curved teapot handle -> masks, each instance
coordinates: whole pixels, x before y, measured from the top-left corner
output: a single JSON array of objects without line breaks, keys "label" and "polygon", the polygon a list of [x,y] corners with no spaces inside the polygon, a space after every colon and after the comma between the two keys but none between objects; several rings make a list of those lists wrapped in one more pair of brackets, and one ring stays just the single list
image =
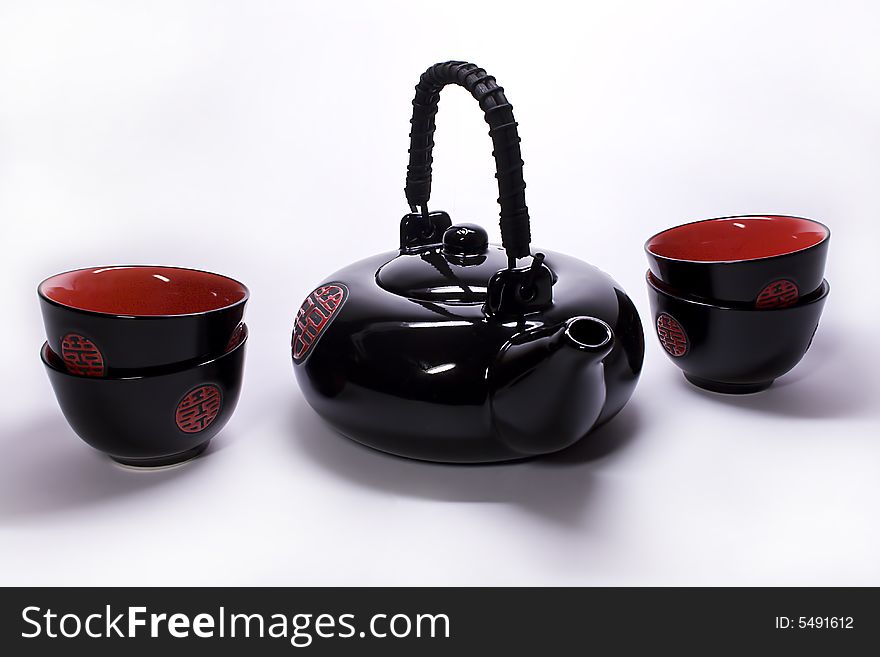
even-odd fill
[{"label": "curved teapot handle", "polygon": [[530,227],[528,210],[525,200],[520,142],[511,104],[507,101],[503,88],[497,85],[495,78],[474,64],[460,61],[450,61],[433,65],[423,73],[416,88],[411,123],[409,158],[405,191],[407,200],[414,213],[419,206],[423,215],[427,215],[427,204],[431,192],[433,136],[440,92],[447,84],[456,83],[468,90],[479,103],[485,115],[494,148],[493,153],[496,163],[496,178],[498,182],[502,241],[511,266],[515,266],[515,259],[529,255]]}]

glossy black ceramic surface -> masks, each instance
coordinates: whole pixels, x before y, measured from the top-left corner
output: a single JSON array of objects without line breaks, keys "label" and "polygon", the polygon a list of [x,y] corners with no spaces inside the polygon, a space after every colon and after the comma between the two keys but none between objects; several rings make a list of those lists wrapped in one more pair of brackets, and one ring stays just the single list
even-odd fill
[{"label": "glossy black ceramic surface", "polygon": [[240,394],[247,337],[245,331],[236,347],[216,359],[177,371],[157,375],[128,378],[100,378],[73,375],[67,372],[62,361],[44,344],[41,356],[63,414],[77,435],[94,448],[127,465],[146,467],[164,466],[187,460],[200,453],[225,425],[234,411]]},{"label": "glossy black ceramic surface", "polygon": [[654,331],[667,355],[693,385],[717,392],[736,394],[757,392],[770,386],[774,380],[789,371],[799,363],[811,344],[829,291],[828,283],[824,281],[819,290],[793,306],[770,310],[724,307],[674,296],[659,288],[649,271],[647,279]]},{"label": "glossy black ceramic surface", "polygon": [[[609,277],[593,267],[567,256],[546,251],[545,264],[553,274],[552,303],[542,310],[517,316],[487,315],[485,261],[465,265],[445,260],[440,243],[406,253],[390,252],[361,261],[329,276],[305,302],[293,337],[295,355],[304,337],[311,342],[305,356],[294,360],[297,380],[311,406],[345,435],[383,451],[421,459],[456,462],[477,462],[513,459],[563,449],[615,415],[631,396],[643,363],[644,339],[637,311],[623,290]],[[416,280],[436,264],[446,272],[422,281],[411,296],[386,289],[376,283],[376,275],[393,267],[403,281]],[[341,299],[341,289],[347,290],[341,305],[326,300],[328,291]],[[492,259],[505,260],[504,252],[491,244]],[[471,277],[468,266],[481,273]]]},{"label": "glossy black ceramic surface", "polygon": [[[121,312],[97,312],[58,303],[44,292],[45,280],[37,289],[48,342],[52,351],[65,360],[70,372],[88,376],[127,377],[182,369],[223,353],[242,319],[248,298],[247,290],[239,283],[244,290],[243,296],[226,306],[208,311],[161,315],[140,315]],[[178,272],[207,273],[179,268],[161,268]]]},{"label": "glossy black ceramic surface", "polygon": [[[705,220],[668,229],[651,237],[644,246],[651,272],[676,295],[729,305],[740,305],[770,309],[796,303],[798,299],[812,294],[822,285],[830,238],[830,230],[822,224],[812,220],[782,215],[745,215]],[[727,260],[712,259],[712,250],[717,249],[716,236],[709,234],[702,238],[696,230],[687,238],[693,241],[678,248],[683,257],[671,257],[660,255],[657,248],[652,248],[652,242],[662,236],[674,243],[676,232],[687,228],[697,229],[724,223],[734,233],[753,231],[756,235],[742,238],[740,243],[731,238],[743,258]],[[799,242],[797,234],[787,235],[785,224],[802,221],[807,232],[813,225],[815,232]],[[790,244],[791,252],[785,252],[786,239]],[[771,240],[777,248],[766,248]],[[769,252],[779,252],[774,255],[758,256]]]}]

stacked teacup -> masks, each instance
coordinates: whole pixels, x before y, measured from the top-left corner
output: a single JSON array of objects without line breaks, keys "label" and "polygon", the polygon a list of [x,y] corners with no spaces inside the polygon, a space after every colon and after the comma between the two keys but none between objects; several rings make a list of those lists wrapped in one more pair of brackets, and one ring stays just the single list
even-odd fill
[{"label": "stacked teacup", "polygon": [[768,388],[775,379],[792,369],[802,358],[811,344],[830,287],[823,277],[831,231],[825,225],[809,219],[780,215],[750,215],[710,219],[677,226],[654,235],[644,244],[650,267],[647,278],[655,332],[668,356],[694,385],[711,391],[735,394],[756,392]]},{"label": "stacked teacup", "polygon": [[110,266],[75,270],[49,277],[37,289],[48,339],[40,353],[62,411],[73,429],[84,441],[124,465],[155,468],[180,463],[199,455],[232,415],[240,393],[248,328],[241,322],[249,293],[243,284],[225,276],[198,270],[159,266]]}]

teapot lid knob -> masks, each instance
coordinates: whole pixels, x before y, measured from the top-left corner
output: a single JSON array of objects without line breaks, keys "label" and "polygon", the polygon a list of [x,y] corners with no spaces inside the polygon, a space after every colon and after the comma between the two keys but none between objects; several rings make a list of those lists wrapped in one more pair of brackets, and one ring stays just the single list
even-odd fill
[{"label": "teapot lid knob", "polygon": [[474,224],[467,223],[454,225],[445,230],[442,241],[444,253],[461,256],[483,255],[488,249],[488,234],[482,227]]}]

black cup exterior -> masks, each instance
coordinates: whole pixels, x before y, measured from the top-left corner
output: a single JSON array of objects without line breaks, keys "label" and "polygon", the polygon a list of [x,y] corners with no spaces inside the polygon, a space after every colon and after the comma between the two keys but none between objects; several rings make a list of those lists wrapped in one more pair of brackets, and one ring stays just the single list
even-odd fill
[{"label": "black cup exterior", "polygon": [[[668,258],[652,252],[649,245],[653,239],[667,231],[652,236],[644,245],[651,272],[660,281],[685,296],[693,297],[723,304],[735,304],[771,308],[778,304],[809,296],[822,287],[830,239],[830,229],[815,220],[806,220],[825,229],[826,237],[817,244],[795,252],[754,259],[726,261],[702,261]],[[754,218],[760,214],[740,217],[724,217],[719,219]],[[780,215],[766,215],[772,217],[801,219]]]},{"label": "black cup exterior", "polygon": [[820,290],[796,305],[772,310],[724,307],[675,296],[660,289],[648,273],[648,291],[655,334],[670,360],[683,371],[688,380],[698,386],[719,392],[734,393],[748,393],[768,388],[775,379],[789,371],[799,363],[811,344],[829,291],[827,282],[822,283]]},{"label": "black cup exterior", "polygon": [[94,312],[56,303],[43,293],[41,284],[38,293],[48,344],[55,355],[64,356],[71,351],[76,355],[78,364],[69,369],[72,373],[120,378],[180,369],[190,365],[195,365],[224,353],[242,320],[249,294],[245,293],[242,299],[223,308],[190,314],[168,315],[131,315]]},{"label": "black cup exterior", "polygon": [[197,454],[222,429],[234,412],[241,392],[247,337],[219,358],[191,367],[161,375],[130,378],[104,378],[79,376],[68,373],[60,360],[45,344],[41,352],[42,359],[63,414],[76,434],[89,445],[128,465],[154,466],[171,464]]}]

